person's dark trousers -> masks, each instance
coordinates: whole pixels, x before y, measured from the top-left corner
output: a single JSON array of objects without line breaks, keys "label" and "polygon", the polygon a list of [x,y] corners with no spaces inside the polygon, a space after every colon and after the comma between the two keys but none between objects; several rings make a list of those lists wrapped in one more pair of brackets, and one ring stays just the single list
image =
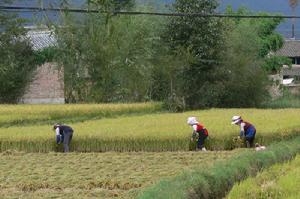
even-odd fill
[{"label": "person's dark trousers", "polygon": [[251,148],[255,146],[254,145],[255,136],[251,137],[246,137],[245,140],[245,144],[247,148]]},{"label": "person's dark trousers", "polygon": [[254,126],[250,126],[252,127],[248,128],[247,132],[244,134],[246,135],[245,138],[245,144],[247,148],[251,148],[254,147],[254,141],[256,133],[256,128],[255,130]]},{"label": "person's dark trousers", "polygon": [[65,131],[63,132],[64,140],[63,138],[64,151],[65,153],[69,152],[69,146],[72,139],[73,133],[72,131]]},{"label": "person's dark trousers", "polygon": [[207,137],[207,135],[205,135],[202,131],[201,133],[200,131],[199,136],[197,147],[198,149],[202,149],[204,146],[204,142]]}]

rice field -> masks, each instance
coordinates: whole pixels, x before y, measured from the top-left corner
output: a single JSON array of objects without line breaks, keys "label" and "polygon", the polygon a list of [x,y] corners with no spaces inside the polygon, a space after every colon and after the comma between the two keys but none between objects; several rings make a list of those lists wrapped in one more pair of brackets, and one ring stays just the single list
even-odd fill
[{"label": "rice field", "polygon": [[162,178],[167,178],[191,170],[195,167],[199,167],[208,168],[218,161],[227,159],[239,153],[242,150],[233,150],[235,151],[213,152],[200,153],[194,152],[172,152],[150,153],[145,152],[121,153],[110,152],[104,153],[71,153],[67,154],[55,153],[26,153],[11,151],[0,153],[1,170],[0,168],[0,196],[5,199],[10,198],[35,199],[38,198],[70,198],[74,199],[95,198],[135,198],[142,189],[155,183]]},{"label": "rice field", "polygon": [[[191,128],[185,123],[188,116],[196,116],[206,127],[209,131],[210,138],[207,142],[207,147],[215,150],[232,149],[234,144],[231,137],[239,135],[239,127],[230,124],[232,115],[242,115],[245,120],[254,124],[257,129],[257,141],[263,144],[267,144],[274,141],[291,137],[300,134],[300,109],[278,109],[274,110],[270,109],[265,110],[261,109],[211,109],[207,110],[179,113],[170,113],[148,114],[129,116],[123,116],[112,118],[105,118],[98,120],[91,120],[83,122],[76,122],[70,124],[75,131],[71,147],[74,151],[86,152],[113,151],[179,151],[177,150],[185,151],[189,150],[191,146],[189,140],[191,132]],[[39,152],[60,151],[54,142],[54,133],[51,125],[28,125],[24,126],[14,126],[7,128],[0,128],[0,150],[3,151],[12,149],[30,152]]]},{"label": "rice field", "polygon": [[[261,143],[267,144],[274,141],[300,135],[300,109],[267,109],[217,109],[203,110],[181,113],[167,113],[162,111],[160,103],[149,103],[148,104],[104,105],[24,105],[17,106],[0,105],[0,198],[116,198],[135,198],[144,189],[165,178],[179,175],[183,172],[190,172],[197,168],[209,168],[220,160],[225,160],[239,153],[244,150],[217,151],[234,148],[233,137],[239,135],[239,128],[231,124],[231,116],[240,114],[245,120],[254,124],[257,129],[257,140]],[[187,152],[191,149],[190,137],[192,129],[185,123],[188,116],[196,116],[199,120],[209,131],[210,136],[206,146],[212,150],[218,150],[204,153],[194,152]],[[66,154],[54,153],[63,149],[55,143],[55,134],[52,128],[52,123],[63,122],[73,127],[75,131],[71,146],[72,153]]]},{"label": "rice field", "polygon": [[294,199],[300,199],[300,155],[298,155],[294,160],[288,163],[284,164],[278,164],[252,178],[248,178],[248,179],[239,184],[235,185],[227,197],[227,199],[238,199],[242,198],[247,199],[268,198],[277,199],[287,199],[285,198]]},{"label": "rice field", "polygon": [[57,122],[58,120],[62,122],[75,122],[94,119],[98,119],[112,117],[116,117],[122,115],[136,114],[143,113],[150,113],[157,112],[162,110],[161,103],[156,103],[145,103],[123,104],[79,104],[73,105],[69,104],[59,105],[0,105],[0,127],[2,126],[7,127],[16,125],[41,124],[49,124]]}]

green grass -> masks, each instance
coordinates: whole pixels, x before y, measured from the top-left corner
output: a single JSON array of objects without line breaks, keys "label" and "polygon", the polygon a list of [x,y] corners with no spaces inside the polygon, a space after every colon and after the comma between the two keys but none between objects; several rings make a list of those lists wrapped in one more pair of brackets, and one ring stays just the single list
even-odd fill
[{"label": "green grass", "polygon": [[240,150],[223,152],[208,152],[204,153],[190,152],[173,152],[151,153],[137,152],[139,153],[116,153],[112,152],[104,153],[72,153],[68,154],[54,153],[24,153],[8,151],[0,154],[1,169],[0,170],[0,195],[2,199],[13,198],[31,199],[38,198],[70,198],[74,199],[95,198],[133,198],[144,188],[149,186],[165,177],[169,177],[191,170],[195,167],[199,167],[207,168],[213,165],[216,161],[226,159],[238,154]]},{"label": "green grass", "polygon": [[284,96],[274,100],[269,101],[262,105],[263,108],[300,108],[300,96],[286,95]]},{"label": "green grass", "polygon": [[285,198],[294,199],[298,199],[300,196],[300,154],[294,160],[288,163],[284,164],[277,164],[273,166],[269,169],[263,172],[258,174],[256,177],[250,178],[240,183],[235,185],[229,194],[228,193],[227,199],[238,199],[242,198],[247,199],[261,199],[265,198],[280,199],[287,199]]},{"label": "green grass", "polygon": [[[144,190],[138,197],[140,199],[178,199],[191,198],[212,199],[225,197],[227,192],[232,188],[234,184],[243,180],[250,176],[253,176],[262,170],[268,168],[274,164],[288,161],[294,158],[298,154],[300,153],[300,135],[296,138],[271,144],[266,150],[257,152],[254,150],[248,150],[224,161],[214,164],[213,167],[203,169],[200,165],[196,170],[186,172],[171,178],[162,180],[158,183]],[[243,187],[240,191],[241,193],[245,193],[247,188]],[[242,196],[236,198],[246,198]],[[265,199],[269,197],[261,197]],[[296,183],[296,187],[298,187]]]},{"label": "green grass", "polygon": [[[257,127],[257,141],[264,144],[268,144],[274,141],[291,137],[299,134],[300,124],[300,109],[278,109],[274,110],[250,109],[212,109],[208,110],[172,114],[172,113],[151,114],[136,116],[124,116],[116,118],[108,118],[70,124],[75,130],[73,142],[71,146],[72,150],[84,152],[109,151],[167,151],[190,150],[189,138],[191,134],[191,127],[186,124],[186,120],[188,116],[196,116],[206,126],[209,131],[210,138],[207,142],[207,147],[211,149],[216,149],[220,150],[233,148],[234,144],[231,137],[239,135],[239,127],[231,124],[231,119],[232,115],[241,115],[248,121],[252,122]],[[42,152],[57,151],[62,149],[57,148],[54,142],[54,133],[51,125],[32,125],[21,127],[19,126],[7,128],[0,128],[0,150],[3,151],[11,149],[32,152]]]},{"label": "green grass", "polygon": [[58,122],[76,122],[94,119],[117,117],[121,115],[140,114],[150,113],[162,111],[162,107],[161,103],[136,103],[134,104],[83,104],[69,105],[65,104],[63,105],[0,105],[0,127],[7,127],[16,125],[43,124],[52,124]]}]

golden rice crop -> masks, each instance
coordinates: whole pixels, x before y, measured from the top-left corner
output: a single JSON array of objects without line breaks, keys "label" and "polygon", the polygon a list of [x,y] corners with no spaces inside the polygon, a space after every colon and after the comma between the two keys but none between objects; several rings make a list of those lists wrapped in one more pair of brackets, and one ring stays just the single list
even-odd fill
[{"label": "golden rice crop", "polygon": [[12,126],[18,124],[28,124],[40,123],[49,124],[59,120],[63,122],[66,121],[72,122],[77,121],[82,121],[88,119],[97,119],[105,117],[112,117],[120,115],[135,113],[151,113],[156,112],[161,110],[161,103],[135,103],[133,104],[84,104],[70,105],[66,104],[62,105],[0,105],[0,126]]},{"label": "golden rice crop", "polygon": [[[262,143],[266,144],[272,141],[286,138],[299,134],[300,126],[300,109],[278,109],[274,110],[250,109],[213,109],[209,110],[197,111],[182,113],[171,113],[151,114],[136,116],[122,116],[122,117],[89,121],[71,124],[75,131],[71,149],[78,151],[165,151],[189,150],[189,137],[191,133],[191,129],[186,123],[187,116],[195,116],[206,126],[209,131],[210,138],[207,143],[209,148],[214,149],[228,149],[232,148],[232,137],[239,135],[239,130],[238,126],[231,125],[231,119],[232,115],[242,115],[246,121],[253,123],[257,129],[257,140]],[[39,151],[43,152],[59,150],[54,142],[54,133],[51,129],[51,125],[32,125],[30,126],[20,127],[0,128],[0,150],[15,149],[29,151]]]}]

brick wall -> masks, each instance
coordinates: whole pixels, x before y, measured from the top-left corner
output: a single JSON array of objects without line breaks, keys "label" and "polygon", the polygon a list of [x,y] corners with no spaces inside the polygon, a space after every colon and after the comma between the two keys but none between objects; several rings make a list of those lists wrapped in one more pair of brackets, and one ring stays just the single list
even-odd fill
[{"label": "brick wall", "polygon": [[43,103],[56,104],[61,104],[65,102],[64,95],[64,89],[63,72],[57,70],[55,63],[45,63],[45,64],[39,67],[38,67],[32,82],[28,86],[25,93],[23,97],[21,98],[20,103],[31,104],[39,104]]}]

